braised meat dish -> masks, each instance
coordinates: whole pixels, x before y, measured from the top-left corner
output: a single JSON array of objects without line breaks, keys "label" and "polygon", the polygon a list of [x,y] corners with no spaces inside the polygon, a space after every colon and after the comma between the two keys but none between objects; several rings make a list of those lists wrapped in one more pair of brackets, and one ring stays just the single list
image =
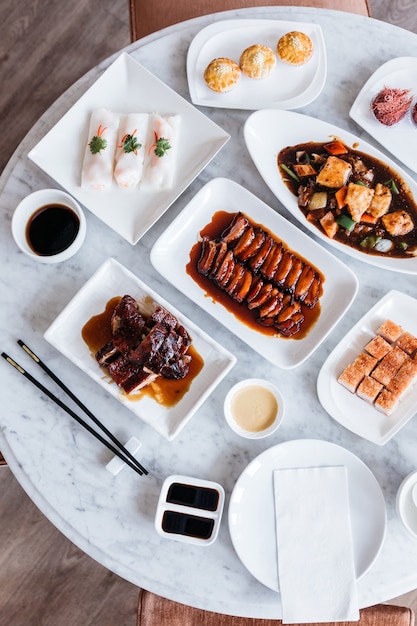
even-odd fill
[{"label": "braised meat dish", "polygon": [[236,303],[247,308],[255,313],[257,324],[274,330],[275,333],[289,338],[299,332],[304,322],[306,309],[313,309],[317,304],[322,293],[322,277],[320,272],[260,225],[252,222],[246,215],[241,212],[234,214],[229,224],[218,237],[202,236],[201,251],[197,264],[197,271],[211,281]]},{"label": "braised meat dish", "polygon": [[159,377],[170,379],[182,379],[188,374],[191,357],[187,352],[191,342],[190,336],[184,327],[180,325],[176,317],[161,306],[157,307],[151,316],[147,317],[140,312],[138,303],[132,296],[126,295],[120,299],[113,312],[111,319],[112,339],[98,350],[95,356],[99,365],[106,368],[112,378],[127,394],[137,391],[153,382]]},{"label": "braised meat dish", "polygon": [[278,157],[278,169],[285,183],[298,199],[298,205],[308,221],[328,237],[365,253],[401,258],[417,255],[417,207],[411,192],[403,179],[388,166],[372,156],[349,148],[340,141],[336,140],[328,143],[306,143],[288,147],[280,151]]}]

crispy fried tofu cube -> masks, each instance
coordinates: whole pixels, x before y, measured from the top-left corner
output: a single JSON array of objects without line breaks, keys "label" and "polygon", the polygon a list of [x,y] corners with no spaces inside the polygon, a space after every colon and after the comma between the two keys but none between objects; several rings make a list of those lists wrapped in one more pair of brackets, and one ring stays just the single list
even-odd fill
[{"label": "crispy fried tofu cube", "polygon": [[329,188],[339,188],[346,184],[349,177],[352,171],[351,165],[345,161],[335,156],[329,156],[326,161],[325,164],[317,176],[316,181],[319,185]]},{"label": "crispy fried tofu cube", "polygon": [[347,208],[352,218],[355,222],[359,222],[362,216],[369,208],[374,195],[374,190],[365,186],[354,183],[349,183],[345,200]]},{"label": "crispy fried tofu cube", "polygon": [[375,192],[370,205],[369,209],[369,213],[373,216],[377,218],[381,217],[387,213],[391,204],[392,198],[392,194],[390,189],[381,183],[377,183],[375,187]]},{"label": "crispy fried tofu cube", "polygon": [[403,210],[400,210],[384,215],[381,219],[384,226],[388,233],[394,236],[402,236],[410,232],[414,229],[414,223],[409,213]]},{"label": "crispy fried tofu cube", "polygon": [[326,235],[330,238],[334,238],[339,226],[335,219],[334,214],[329,210],[319,221]]},{"label": "crispy fried tofu cube", "polygon": [[292,166],[296,173],[299,177],[314,176],[316,175],[316,171],[312,165],[310,164],[296,164]]}]

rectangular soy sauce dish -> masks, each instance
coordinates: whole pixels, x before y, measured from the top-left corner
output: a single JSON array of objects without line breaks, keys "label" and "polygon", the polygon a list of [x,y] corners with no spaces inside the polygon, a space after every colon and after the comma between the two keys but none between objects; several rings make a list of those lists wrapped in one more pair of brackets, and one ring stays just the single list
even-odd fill
[{"label": "rectangular soy sauce dish", "polygon": [[164,537],[197,545],[209,545],[214,542],[217,536],[223,511],[225,496],[223,487],[216,482],[180,475],[173,475],[166,478],[162,486],[155,519],[155,526],[158,533]]}]

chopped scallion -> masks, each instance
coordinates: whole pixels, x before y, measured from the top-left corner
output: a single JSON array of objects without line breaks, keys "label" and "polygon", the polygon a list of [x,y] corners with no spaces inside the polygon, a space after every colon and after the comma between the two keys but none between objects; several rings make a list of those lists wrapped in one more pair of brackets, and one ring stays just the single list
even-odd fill
[{"label": "chopped scallion", "polygon": [[393,179],[389,179],[383,183],[385,186],[389,187],[392,192],[398,195],[399,193],[398,187],[397,187],[395,182]]},{"label": "chopped scallion", "polygon": [[286,164],[282,163],[281,166],[284,171],[295,180],[300,183],[300,179],[299,178]]}]

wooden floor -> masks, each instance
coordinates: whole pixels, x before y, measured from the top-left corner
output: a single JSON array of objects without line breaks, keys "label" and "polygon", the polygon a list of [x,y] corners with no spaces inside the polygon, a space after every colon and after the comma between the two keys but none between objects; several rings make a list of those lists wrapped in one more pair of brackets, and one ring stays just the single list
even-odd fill
[{"label": "wooden floor", "polygon": [[[7,467],[0,467],[0,626],[134,626],[137,592],[135,587],[106,570],[77,549],[50,524],[27,497]],[[39,117],[64,90],[93,66],[130,42],[129,31],[128,0],[0,0],[0,135],[2,139],[0,158],[0,173],[25,134]],[[369,0],[373,17],[390,22],[417,32],[417,0]],[[417,610],[417,590],[397,601]]]}]

